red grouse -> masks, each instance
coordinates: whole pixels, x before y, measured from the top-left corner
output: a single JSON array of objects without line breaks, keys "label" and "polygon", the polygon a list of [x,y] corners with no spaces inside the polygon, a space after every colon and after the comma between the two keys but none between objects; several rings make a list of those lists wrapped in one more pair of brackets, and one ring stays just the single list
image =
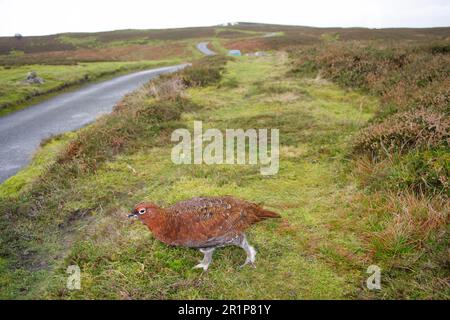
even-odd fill
[{"label": "red grouse", "polygon": [[269,218],[280,218],[279,214],[264,209],[258,205],[228,196],[223,197],[202,197],[183,201],[165,209],[151,203],[139,203],[128,217],[138,217],[150,230],[157,239],[170,246],[181,246],[200,249],[204,256],[203,260],[195,267],[207,270],[212,260],[213,251],[217,248],[232,245],[238,246],[245,250],[247,257],[243,266],[250,264],[254,266],[256,251],[247,241],[244,231],[252,225]]}]

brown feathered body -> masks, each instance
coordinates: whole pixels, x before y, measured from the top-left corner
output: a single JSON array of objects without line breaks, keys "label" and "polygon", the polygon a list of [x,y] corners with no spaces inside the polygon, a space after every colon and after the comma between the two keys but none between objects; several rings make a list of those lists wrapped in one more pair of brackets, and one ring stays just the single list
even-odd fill
[{"label": "brown feathered body", "polygon": [[281,218],[277,213],[267,210],[256,204],[251,203],[228,196],[223,197],[200,197],[180,202],[170,207],[164,209],[149,203],[143,203],[136,206],[135,212],[142,210],[146,214],[141,214],[140,218],[147,226],[158,240],[166,244],[174,246],[182,246],[194,248],[208,248],[224,246],[235,243],[247,228],[256,223],[269,218]]}]

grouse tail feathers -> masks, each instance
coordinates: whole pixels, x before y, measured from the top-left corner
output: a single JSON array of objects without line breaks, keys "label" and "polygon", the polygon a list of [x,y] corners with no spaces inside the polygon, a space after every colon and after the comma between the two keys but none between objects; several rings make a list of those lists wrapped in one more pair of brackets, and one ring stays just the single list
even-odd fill
[{"label": "grouse tail feathers", "polygon": [[268,210],[260,208],[258,211],[258,217],[263,218],[261,219],[272,218],[281,218],[281,214],[280,216],[278,213]]}]

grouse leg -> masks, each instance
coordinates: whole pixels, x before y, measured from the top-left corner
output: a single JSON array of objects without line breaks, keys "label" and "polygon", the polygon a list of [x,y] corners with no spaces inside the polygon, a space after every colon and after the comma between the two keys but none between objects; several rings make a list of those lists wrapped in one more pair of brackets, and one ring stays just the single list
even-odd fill
[{"label": "grouse leg", "polygon": [[245,262],[241,267],[241,268],[249,264],[254,268],[256,268],[255,263],[256,255],[256,251],[254,247],[249,244],[245,235],[243,235],[239,244],[240,247],[246,251],[247,257]]},{"label": "grouse leg", "polygon": [[210,264],[212,260],[212,256],[215,249],[216,248],[209,248],[207,249],[200,249],[200,250],[204,255],[203,259],[202,260],[199,264],[194,267],[194,269],[201,268],[205,271],[207,271]]}]

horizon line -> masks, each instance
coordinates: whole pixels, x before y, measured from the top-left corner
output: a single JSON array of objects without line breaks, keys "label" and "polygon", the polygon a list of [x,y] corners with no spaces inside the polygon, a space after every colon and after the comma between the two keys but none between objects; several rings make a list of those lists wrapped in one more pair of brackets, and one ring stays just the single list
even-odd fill
[{"label": "horizon line", "polygon": [[[83,34],[104,33],[122,31],[144,31],[167,30],[171,30],[195,28],[231,27],[235,27],[241,24],[250,24],[268,26],[293,27],[301,28],[322,29],[358,29],[377,30],[410,29],[414,30],[427,29],[435,29],[450,28],[450,26],[413,27],[408,26],[388,27],[376,27],[354,26],[345,27],[339,26],[329,26],[325,27],[321,26],[303,25],[284,24],[274,23],[253,22],[243,21],[236,22],[229,22],[210,25],[185,26],[181,27],[153,28],[130,28],[89,31],[65,31],[56,33],[42,34],[32,34],[28,35],[17,32],[14,34],[20,34],[24,37],[34,37],[53,36],[65,34]],[[1,38],[15,37],[13,35],[0,35]]]}]

